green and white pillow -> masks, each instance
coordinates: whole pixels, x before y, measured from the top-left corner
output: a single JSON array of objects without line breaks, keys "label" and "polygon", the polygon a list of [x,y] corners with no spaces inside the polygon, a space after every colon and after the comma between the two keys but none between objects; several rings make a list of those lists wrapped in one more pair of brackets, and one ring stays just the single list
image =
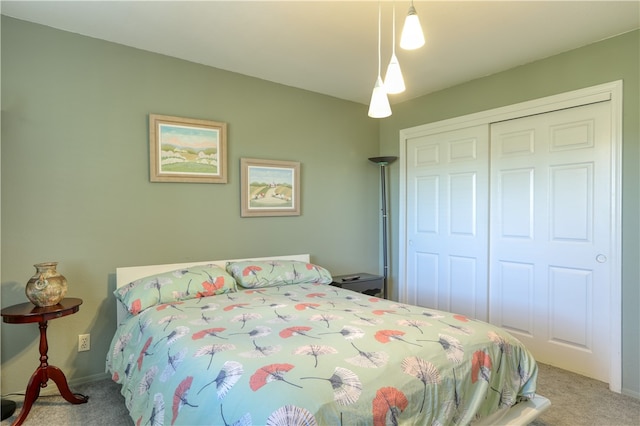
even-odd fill
[{"label": "green and white pillow", "polygon": [[115,290],[114,294],[125,306],[131,315],[136,315],[141,311],[152,306],[195,298],[211,296],[236,291],[236,281],[224,269],[214,265],[200,265],[158,274],[146,277],[132,282]]},{"label": "green and white pillow", "polygon": [[240,286],[246,288],[258,288],[297,284],[328,284],[332,282],[331,272],[320,266],[305,262],[289,260],[272,260],[270,261],[249,261],[229,262],[226,268]]}]

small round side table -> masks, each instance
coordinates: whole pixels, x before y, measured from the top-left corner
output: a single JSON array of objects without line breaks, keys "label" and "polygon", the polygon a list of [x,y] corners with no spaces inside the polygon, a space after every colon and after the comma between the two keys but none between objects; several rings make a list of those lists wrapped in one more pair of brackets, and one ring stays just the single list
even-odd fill
[{"label": "small round side table", "polygon": [[59,368],[48,364],[48,345],[46,332],[48,321],[76,313],[83,302],[80,298],[65,298],[57,305],[46,307],[38,307],[29,302],[15,305],[4,308],[0,312],[4,322],[14,324],[39,323],[40,335],[40,343],[39,347],[40,357],[40,365],[32,375],[27,386],[24,402],[20,413],[11,426],[19,426],[26,418],[33,404],[39,396],[41,388],[46,387],[49,379],[53,380],[65,400],[73,404],[79,404],[88,402],[88,396],[77,395],[71,392],[64,374]]}]

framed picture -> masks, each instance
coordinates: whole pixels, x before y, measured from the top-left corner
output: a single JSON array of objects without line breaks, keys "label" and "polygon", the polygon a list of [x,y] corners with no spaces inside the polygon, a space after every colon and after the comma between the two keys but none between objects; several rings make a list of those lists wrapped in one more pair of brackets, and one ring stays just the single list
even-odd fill
[{"label": "framed picture", "polygon": [[150,149],[150,182],[185,182],[208,183],[227,183],[226,140],[227,136],[226,123],[205,120],[150,114],[149,119]]},{"label": "framed picture", "polygon": [[298,162],[241,158],[241,217],[268,216],[289,216],[300,215],[300,163]]}]

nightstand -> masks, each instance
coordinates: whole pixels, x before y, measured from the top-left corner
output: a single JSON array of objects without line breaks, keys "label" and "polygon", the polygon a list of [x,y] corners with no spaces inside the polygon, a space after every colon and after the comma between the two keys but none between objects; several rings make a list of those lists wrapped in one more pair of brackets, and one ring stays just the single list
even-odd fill
[{"label": "nightstand", "polygon": [[46,331],[48,321],[76,313],[83,301],[77,298],[66,298],[56,305],[45,307],[38,307],[29,302],[3,308],[0,312],[5,323],[17,324],[38,323],[40,331],[40,343],[39,347],[40,355],[40,364],[31,377],[27,386],[24,402],[20,414],[11,426],[20,425],[26,418],[33,404],[39,396],[41,388],[46,387],[49,379],[53,380],[65,400],[73,404],[87,403],[88,396],[74,394],[70,390],[65,376],[59,368],[48,364],[48,344]]},{"label": "nightstand", "polygon": [[384,276],[363,273],[361,272],[347,275],[334,276],[331,285],[373,296],[383,297]]}]

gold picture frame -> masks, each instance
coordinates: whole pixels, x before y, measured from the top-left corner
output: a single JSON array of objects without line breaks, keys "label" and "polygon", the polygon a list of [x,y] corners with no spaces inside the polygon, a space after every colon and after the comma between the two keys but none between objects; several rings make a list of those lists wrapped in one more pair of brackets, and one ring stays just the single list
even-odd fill
[{"label": "gold picture frame", "polygon": [[226,123],[213,121],[154,114],[149,114],[150,153],[150,182],[157,182],[223,183],[227,183],[227,127]]},{"label": "gold picture frame", "polygon": [[275,216],[295,216],[300,215],[300,162],[269,160],[241,158],[241,217]]}]

